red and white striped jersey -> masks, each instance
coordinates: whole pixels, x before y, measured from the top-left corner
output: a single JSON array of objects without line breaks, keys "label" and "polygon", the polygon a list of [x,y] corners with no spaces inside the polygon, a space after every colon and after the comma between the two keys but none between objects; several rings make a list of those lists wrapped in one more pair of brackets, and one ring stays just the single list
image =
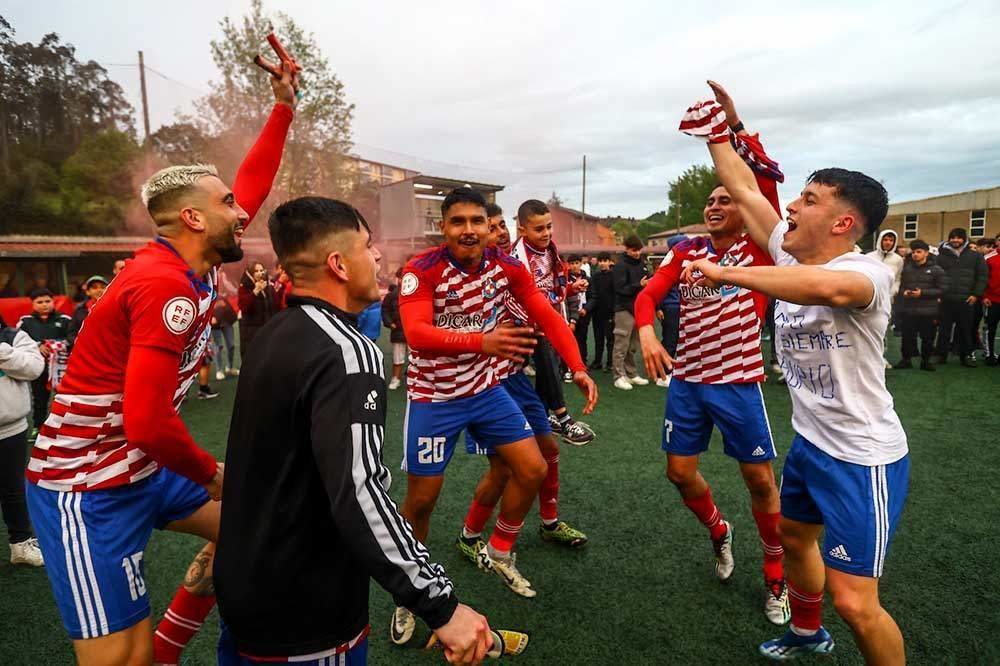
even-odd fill
[{"label": "red and white striped jersey", "polygon": [[[735,286],[711,288],[681,284],[679,288],[680,300],[679,336],[673,376],[689,382],[715,384],[761,382],[766,378],[760,348],[760,330],[768,300],[765,295]],[[744,234],[722,255],[716,254],[708,237],[695,237],[677,244],[666,255],[657,272],[671,284],[676,284],[684,268],[691,262],[705,258],[720,265],[743,266],[774,265],[770,256],[753,242],[748,235]]]},{"label": "red and white striped jersey", "polygon": [[157,347],[182,355],[173,406],[178,408],[196,376],[208,344],[217,270],[212,268],[205,281],[199,280],[168,243],[159,239],[140,249],[108,286],[84,322],[69,359],[68,367],[54,398],[50,414],[41,428],[31,453],[26,477],[41,487],[59,491],[80,491],[110,488],[134,483],[156,472],[159,464],[125,440],[123,418],[125,371],[131,346]]},{"label": "red and white striped jersey", "polygon": [[[492,247],[486,249],[480,269],[469,273],[452,259],[443,244],[412,259],[403,270],[400,289],[400,306],[413,301],[428,300],[433,302],[433,323],[438,328],[467,333],[489,333],[504,321],[510,319],[508,299],[518,294],[524,296],[536,290],[531,276],[518,260]],[[440,402],[474,395],[497,384],[499,377],[496,357],[480,352],[464,352],[451,355],[410,349],[407,377],[408,396],[409,400]]]}]

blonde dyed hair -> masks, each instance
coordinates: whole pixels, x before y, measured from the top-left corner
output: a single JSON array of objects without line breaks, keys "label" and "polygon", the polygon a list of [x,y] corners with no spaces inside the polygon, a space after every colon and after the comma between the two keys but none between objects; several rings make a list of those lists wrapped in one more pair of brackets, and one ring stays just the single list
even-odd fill
[{"label": "blonde dyed hair", "polygon": [[218,176],[216,166],[208,164],[193,164],[167,167],[156,172],[141,186],[141,200],[148,209],[151,201],[166,194],[179,193],[195,185],[200,178],[207,176]]}]

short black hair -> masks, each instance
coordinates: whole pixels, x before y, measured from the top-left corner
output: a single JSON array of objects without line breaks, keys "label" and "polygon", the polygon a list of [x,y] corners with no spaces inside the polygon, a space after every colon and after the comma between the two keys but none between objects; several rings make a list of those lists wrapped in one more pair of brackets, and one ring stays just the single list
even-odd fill
[{"label": "short black hair", "polygon": [[883,185],[864,173],[838,168],[828,168],[815,171],[808,177],[807,184],[814,183],[834,188],[837,198],[846,201],[860,213],[867,233],[875,233],[884,220],[888,210],[888,193]]},{"label": "short black hair", "polygon": [[518,220],[518,224],[522,226],[526,223],[528,218],[535,215],[543,215],[550,212],[548,206],[540,200],[531,199],[524,202],[519,206],[517,216]]},{"label": "short black hair", "polygon": [[462,187],[452,189],[445,198],[441,205],[441,210],[442,218],[447,217],[447,211],[454,205],[461,203],[467,203],[479,206],[486,210],[488,205],[485,196],[479,191],[470,187]]},{"label": "short black hair", "polygon": [[948,235],[948,239],[955,237],[965,240],[968,238],[967,233],[965,229],[960,227],[956,227],[951,230]]},{"label": "short black hair", "polygon": [[487,217],[502,216],[503,212],[502,208],[498,205],[491,202],[487,204],[486,209],[486,213]]},{"label": "short black hair", "polygon": [[31,290],[28,295],[30,300],[34,300],[38,298],[46,296],[53,297],[53,292],[49,289],[45,287],[38,287]]},{"label": "short black hair", "polygon": [[357,209],[344,202],[324,197],[308,196],[287,201],[276,208],[269,218],[268,228],[273,248],[278,260],[290,275],[297,268],[296,259],[302,252],[312,247],[321,237],[333,232],[350,230],[359,231],[363,228],[371,233],[368,223]]},{"label": "short black hair", "polygon": [[610,261],[611,257],[610,253],[605,251],[601,251],[597,256],[597,261]]},{"label": "short black hair", "polygon": [[582,261],[581,256],[577,254],[571,254],[566,257],[567,262]]},{"label": "short black hair", "polygon": [[911,251],[916,250],[920,250],[929,251],[929,245],[924,241],[920,239],[915,240],[911,241],[910,246]]},{"label": "short black hair", "polygon": [[624,242],[624,246],[628,249],[635,250],[641,250],[643,246],[642,240],[636,234],[632,234],[625,238]]}]

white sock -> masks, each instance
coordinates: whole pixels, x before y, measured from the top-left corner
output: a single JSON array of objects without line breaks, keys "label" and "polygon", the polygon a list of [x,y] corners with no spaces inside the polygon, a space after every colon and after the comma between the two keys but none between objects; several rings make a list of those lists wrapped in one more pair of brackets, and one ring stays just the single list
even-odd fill
[{"label": "white sock", "polygon": [[790,628],[793,633],[799,636],[807,637],[815,635],[817,632],[817,630],[812,630],[802,629],[798,627],[793,624],[789,624]]},{"label": "white sock", "polygon": [[550,527],[554,525],[558,522],[558,518],[555,518],[551,519],[542,519],[542,524],[548,527]]},{"label": "white sock", "polygon": [[502,551],[495,548],[492,544],[488,544],[488,553],[492,559],[501,559],[505,560],[510,558],[510,551]]},{"label": "white sock", "polygon": [[463,538],[468,539],[472,539],[480,536],[482,532],[473,532],[469,531],[467,527],[463,525],[462,534]]}]

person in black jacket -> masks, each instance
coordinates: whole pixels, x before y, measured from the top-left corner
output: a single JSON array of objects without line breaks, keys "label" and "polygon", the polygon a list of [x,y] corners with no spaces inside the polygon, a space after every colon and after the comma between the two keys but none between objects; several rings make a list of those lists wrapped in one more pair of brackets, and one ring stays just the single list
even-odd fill
[{"label": "person in black jacket", "polygon": [[99,275],[89,277],[85,284],[85,291],[87,299],[76,306],[70,323],[66,338],[70,345],[74,344],[85,319],[97,301],[103,294],[107,286],[107,280],[103,277]]},{"label": "person in black jacket", "polygon": [[902,270],[899,295],[901,296],[900,314],[902,333],[902,359],[893,366],[897,369],[912,369],[912,358],[918,355],[917,340],[919,335],[920,343],[921,370],[929,371],[936,370],[930,360],[934,343],[934,338],[940,312],[940,299],[944,291],[947,279],[944,270],[929,260],[929,245],[920,239],[910,242],[911,253]]},{"label": "person in black jacket", "polygon": [[589,369],[602,369],[602,358],[604,371],[608,371],[612,363],[613,337],[613,322],[615,297],[611,256],[606,252],[600,252],[597,258],[598,268],[592,274],[584,307],[591,320],[594,336],[595,355]]},{"label": "person in black jacket", "polygon": [[391,390],[397,390],[401,384],[402,372],[408,356],[408,348],[399,312],[399,288],[398,283],[402,275],[402,268],[398,268],[395,276],[396,281],[390,285],[382,302],[381,313],[382,324],[390,330],[390,340],[392,347],[392,377],[387,388]]},{"label": "person in black jacket", "polygon": [[627,390],[631,389],[633,385],[645,385],[649,383],[647,379],[639,376],[635,359],[635,355],[638,347],[638,337],[633,311],[635,298],[648,281],[649,277],[642,256],[642,242],[637,236],[633,235],[625,239],[625,251],[613,270],[615,293],[613,369],[616,387]]},{"label": "person in black jacket", "polygon": [[34,428],[28,440],[33,442],[37,432],[48,416],[48,405],[51,393],[49,385],[48,360],[52,353],[52,348],[47,341],[58,341],[66,339],[71,321],[70,317],[55,310],[52,291],[44,287],[37,287],[28,294],[32,304],[32,313],[21,317],[16,328],[25,332],[38,344],[40,352],[46,360],[46,366],[40,376],[32,382],[32,406]]},{"label": "person in black jacket", "polygon": [[368,593],[370,576],[391,593],[396,603],[418,614],[436,634],[450,661],[478,664],[493,641],[485,618],[457,600],[453,584],[414,535],[385,489],[391,476],[382,461],[386,414],[386,390],[380,349],[356,329],[357,313],[379,298],[376,276],[379,253],[372,245],[368,225],[351,205],[329,199],[308,196],[279,205],[268,221],[272,244],[293,285],[287,306],[258,332],[254,351],[242,365],[228,441],[226,476],[214,573],[218,603],[224,626],[220,636],[219,661],[226,664],[245,656],[275,661],[308,655],[315,661],[337,656],[338,663],[365,663],[369,625]]},{"label": "person in black jacket", "polygon": [[250,347],[257,332],[279,309],[278,296],[262,262],[253,262],[241,278],[238,290],[238,303],[240,311],[239,330],[241,360],[245,361]]},{"label": "person in black jacket", "polygon": [[976,363],[973,353],[972,333],[974,306],[982,296],[987,284],[988,272],[983,256],[968,243],[965,228],[954,228],[949,234],[948,241],[940,245],[937,263],[944,271],[948,278],[947,287],[942,295],[940,326],[937,343],[938,362],[943,364],[952,348],[952,329],[955,328],[954,337],[958,344],[961,365],[975,368]]}]

